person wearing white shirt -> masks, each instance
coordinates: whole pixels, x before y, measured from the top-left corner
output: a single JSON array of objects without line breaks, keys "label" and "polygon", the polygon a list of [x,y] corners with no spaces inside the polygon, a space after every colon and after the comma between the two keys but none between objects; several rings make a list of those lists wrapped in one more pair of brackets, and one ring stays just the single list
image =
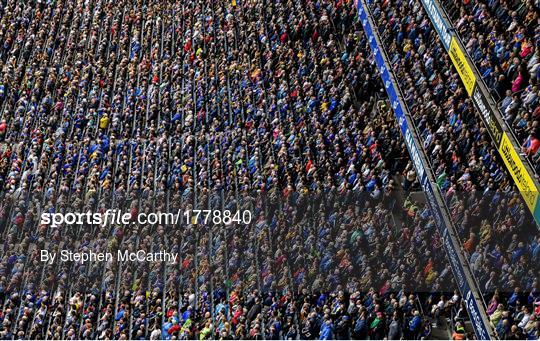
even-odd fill
[{"label": "person wearing white shirt", "polygon": [[527,306],[523,306],[522,310],[523,314],[523,316],[518,324],[518,327],[522,329],[526,326],[530,319],[530,315],[531,317],[529,310]]}]

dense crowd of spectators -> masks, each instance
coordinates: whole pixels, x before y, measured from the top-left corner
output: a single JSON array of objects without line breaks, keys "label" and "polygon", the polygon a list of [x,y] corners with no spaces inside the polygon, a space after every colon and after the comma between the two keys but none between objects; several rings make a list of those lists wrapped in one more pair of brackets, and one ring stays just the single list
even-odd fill
[{"label": "dense crowd of spectators", "polygon": [[[405,189],[419,189],[416,176],[392,113],[383,105],[376,105],[382,89],[352,1],[208,1],[107,0],[87,1],[61,1],[3,2],[0,7],[0,232],[2,236],[0,267],[0,338],[30,339],[193,339],[242,339],[419,338],[431,332],[418,292],[454,292],[452,274],[426,206],[395,194],[403,173]],[[253,211],[253,224],[211,225],[192,224],[166,225],[41,225],[41,213],[99,212],[118,207],[133,213],[199,208]],[[120,250],[172,251],[182,257],[177,263],[97,262],[41,262],[41,249],[105,252]],[[460,304],[458,295],[443,296],[432,313],[438,317]]]},{"label": "dense crowd of spectators", "polygon": [[467,50],[499,105],[503,118],[512,129],[522,146],[522,151],[529,157],[535,168],[537,174],[540,170],[540,132],[539,128],[540,110],[540,91],[539,87],[540,75],[540,4],[536,1],[478,1],[441,1],[451,15],[458,34],[464,42]]},{"label": "dense crowd of spectators", "polygon": [[[374,1],[371,8],[408,107],[414,117],[417,129],[421,136],[426,153],[431,156],[431,165],[437,178],[437,185],[445,197],[447,205],[462,240],[462,245],[469,258],[469,263],[480,289],[487,298],[494,299],[506,318],[493,318],[493,311],[489,311],[495,329],[501,338],[527,337],[538,338],[538,323],[529,316],[536,316],[540,302],[540,290],[538,279],[540,260],[540,235],[516,189],[506,171],[488,134],[465,91],[457,74],[428,17],[419,1]],[[470,34],[474,29],[466,29]]]}]

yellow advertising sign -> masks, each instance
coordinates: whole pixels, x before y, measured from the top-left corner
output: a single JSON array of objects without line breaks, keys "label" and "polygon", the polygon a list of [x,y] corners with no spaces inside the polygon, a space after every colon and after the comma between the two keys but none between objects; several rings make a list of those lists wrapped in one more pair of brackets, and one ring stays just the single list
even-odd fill
[{"label": "yellow advertising sign", "polygon": [[526,203],[530,210],[534,212],[536,202],[538,195],[538,191],[533,182],[530,176],[524,167],[522,162],[512,145],[506,133],[504,133],[502,139],[501,144],[499,148],[499,152],[504,162]]},{"label": "yellow advertising sign", "polygon": [[473,96],[472,95],[476,81],[476,78],[470,66],[467,61],[463,52],[460,48],[457,42],[455,37],[452,38],[449,50],[449,54],[452,61],[457,70],[460,77],[464,85],[469,96]]}]

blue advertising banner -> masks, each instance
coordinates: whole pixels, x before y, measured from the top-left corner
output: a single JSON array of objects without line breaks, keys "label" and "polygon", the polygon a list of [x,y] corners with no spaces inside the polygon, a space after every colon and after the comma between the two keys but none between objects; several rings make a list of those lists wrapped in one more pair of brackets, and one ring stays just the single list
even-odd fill
[{"label": "blue advertising banner", "polygon": [[421,0],[431,20],[434,26],[437,31],[442,42],[446,50],[448,51],[450,47],[452,37],[451,32],[444,19],[442,15],[435,4],[434,0]]}]

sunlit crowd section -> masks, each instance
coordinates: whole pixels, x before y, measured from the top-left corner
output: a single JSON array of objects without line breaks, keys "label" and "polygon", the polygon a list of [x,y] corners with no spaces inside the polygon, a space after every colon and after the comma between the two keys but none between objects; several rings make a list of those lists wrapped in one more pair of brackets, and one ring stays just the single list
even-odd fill
[{"label": "sunlit crowd section", "polygon": [[[168,339],[428,339],[438,337],[459,339],[474,338],[471,323],[409,155],[352,0],[192,0],[39,0],[0,2],[0,339]],[[402,1],[371,1],[371,10],[424,147],[455,226],[497,337],[505,339],[538,339],[540,335],[540,235],[440,43],[419,0]],[[537,165],[538,63],[538,7],[528,2],[515,11],[504,2],[491,1],[483,7],[470,2],[451,2],[464,16],[455,23],[488,82],[499,95],[506,120],[523,142],[524,153]],[[135,215],[195,210],[250,212],[250,221],[227,224],[182,219],[175,223],[43,224],[43,215],[108,211],[115,208]],[[166,251],[179,255],[174,262],[102,261],[42,261],[42,250],[105,253]]]}]

